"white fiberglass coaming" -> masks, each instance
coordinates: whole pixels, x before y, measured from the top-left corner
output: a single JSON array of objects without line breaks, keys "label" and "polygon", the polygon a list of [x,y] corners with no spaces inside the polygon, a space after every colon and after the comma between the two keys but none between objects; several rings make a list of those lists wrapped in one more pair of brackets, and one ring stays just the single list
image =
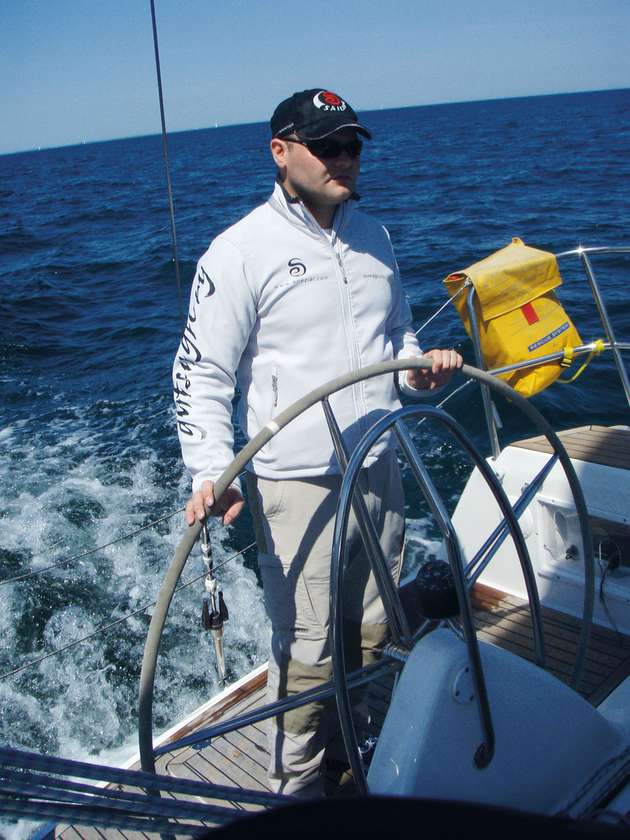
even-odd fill
[{"label": "white fiberglass coaming", "polygon": [[[630,634],[630,470],[572,458],[586,501],[593,537],[592,560],[595,565],[596,589],[601,589],[603,575],[606,575],[601,595],[595,598],[594,623],[626,634]],[[556,464],[521,517],[520,523],[532,561],[542,604],[577,617],[582,614],[584,577],[584,554],[579,531],[574,500],[561,467]],[[456,508],[453,518],[465,559],[469,561],[479,547],[479,534],[489,534],[500,520],[500,514],[479,473],[476,469],[469,480]],[[549,454],[517,446],[507,446],[496,460],[488,459],[510,500],[516,500],[549,458]],[[479,582],[524,599],[526,593],[512,544],[507,540],[480,577]],[[625,431],[630,442],[630,428]]]}]

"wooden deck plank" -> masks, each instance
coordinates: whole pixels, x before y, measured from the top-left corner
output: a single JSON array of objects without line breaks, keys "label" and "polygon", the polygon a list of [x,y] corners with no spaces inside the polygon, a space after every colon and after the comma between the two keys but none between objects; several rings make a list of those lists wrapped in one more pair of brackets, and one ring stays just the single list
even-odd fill
[{"label": "wooden deck plank", "polygon": [[[531,618],[528,609],[517,612],[512,609],[502,610],[488,601],[475,598],[476,611],[485,623],[500,626],[509,632],[531,638],[532,634]],[[630,652],[630,646],[626,640],[620,645],[616,634],[604,644],[602,640],[594,637],[589,647],[587,655],[595,672],[607,672],[618,665]],[[552,646],[556,648],[558,655],[575,654],[580,636],[578,626],[572,628],[549,619],[543,611],[543,630],[548,637]]]},{"label": "wooden deck plank", "polygon": [[268,742],[266,721],[262,721],[252,725],[252,730],[255,730],[255,736],[253,733],[252,737],[255,737],[257,743],[267,750],[267,746]]},{"label": "wooden deck plank", "polygon": [[260,744],[255,737],[255,730],[251,726],[244,729],[229,733],[225,740],[233,745],[234,749],[247,756],[262,770],[265,775],[265,781],[269,760],[269,752],[267,746],[267,739],[264,737],[264,745]]},{"label": "wooden deck plank", "polygon": [[[216,751],[215,745],[202,750],[189,753],[185,761],[169,762],[168,767],[168,774],[174,777],[188,779],[194,781],[206,781],[210,783],[225,786],[232,786],[229,778],[222,771],[223,760],[221,754]],[[208,801],[215,801],[208,797]]]},{"label": "wooden deck plank", "polygon": [[[242,698],[239,703],[230,706],[229,710],[230,714],[221,719],[221,723],[225,723],[249,711],[264,705],[266,698],[266,690],[264,686],[262,687],[256,687],[249,696]],[[191,753],[196,753],[199,751],[193,746],[189,746],[172,753],[167,753],[168,760],[168,764],[182,762],[186,761]],[[217,722],[213,714],[209,713],[208,715],[199,719],[198,724],[200,729],[206,728]]]},{"label": "wooden deck plank", "polygon": [[[630,430],[596,426],[587,426],[579,428],[560,432],[559,436],[569,455],[573,459],[615,467],[621,469],[630,469]],[[544,435],[514,442],[512,446],[541,452],[552,453],[552,448]]]},{"label": "wooden deck plank", "polygon": [[[484,627],[498,627],[506,637],[511,637],[527,649],[534,650],[532,625],[528,618],[504,620],[498,621],[496,615],[483,610],[477,610],[475,614],[479,622],[483,622]],[[555,627],[543,622],[543,629],[546,654],[550,662],[570,663],[577,653],[578,642],[572,643],[554,633]],[[623,661],[624,657],[594,653],[589,646],[585,660],[584,673],[593,679],[601,681],[605,677]]]},{"label": "wooden deck plank", "polygon": [[[239,701],[232,704],[227,708],[228,714],[216,715],[212,710],[197,720],[197,729],[208,727],[219,721],[224,722],[244,714],[251,709],[257,708],[263,705],[265,701],[266,691],[266,684],[261,685],[257,684],[249,694],[240,698]],[[176,737],[184,737],[179,732]]]},{"label": "wooden deck plank", "polygon": [[243,769],[247,768],[247,771],[257,778],[265,789],[270,789],[267,779],[267,772],[269,761],[269,754],[267,750],[262,750],[248,735],[246,729],[229,733],[225,737],[224,742],[226,751],[231,759]]},{"label": "wooden deck plank", "polygon": [[[624,658],[630,651],[630,638],[621,636],[613,631],[593,624],[589,646],[593,656],[604,656],[614,658]],[[475,590],[474,602],[482,605],[489,612],[505,621],[516,620],[519,615],[525,617],[529,620],[529,610],[525,602],[521,602],[509,596],[499,602],[491,595],[479,594]],[[543,608],[543,626],[557,638],[570,643],[578,643],[581,631],[581,622],[573,617],[560,614],[548,608]]]},{"label": "wooden deck plank", "polygon": [[[533,651],[532,626],[530,622],[525,620],[498,621],[491,614],[481,610],[476,612],[479,621],[486,626],[500,627],[506,636],[512,636],[522,644]],[[554,627],[546,625],[543,621],[543,630],[546,654],[551,658],[561,661],[571,661],[577,653],[577,639],[574,644],[554,634]],[[586,655],[585,664],[586,671],[596,679],[601,679],[617,667],[624,657],[604,656],[589,648]]]},{"label": "wooden deck plank", "polygon": [[[514,596],[508,596],[478,583],[473,594],[473,604],[477,607],[476,619],[481,637],[487,639],[531,660],[533,656],[533,640],[531,630],[531,620],[527,604]],[[594,625],[588,650],[579,691],[592,703],[599,704],[630,672],[630,639],[611,630]],[[549,670],[565,682],[569,682],[569,676],[572,672],[579,641],[580,623],[577,619],[545,607],[542,611]]]},{"label": "wooden deck plank", "polygon": [[[520,632],[531,634],[531,617],[528,609],[517,611],[512,608],[504,609],[498,608],[487,600],[475,599],[475,604],[480,612],[483,612],[487,621],[503,624],[507,627],[513,627],[515,632],[519,632],[518,628],[523,628]],[[590,656],[595,660],[605,666],[612,667],[621,659],[630,652],[630,647],[623,645],[615,638],[605,642],[593,634],[589,650]],[[575,649],[580,637],[580,633],[578,627],[569,627],[547,618],[543,615],[543,630],[552,636],[556,645],[562,649],[568,650]]]},{"label": "wooden deck plank", "polygon": [[[230,776],[224,773],[223,757],[214,750],[211,755],[198,756],[196,761],[177,765],[177,778],[195,781],[203,781],[219,785],[235,788],[235,797],[240,787],[246,787],[234,783]],[[262,807],[239,802],[236,798],[232,800],[225,800],[208,797],[197,797],[198,801],[211,805],[233,808],[236,816],[249,810],[258,810]]]},{"label": "wooden deck plank", "polygon": [[[492,632],[494,628],[479,630],[479,637],[531,662],[534,662],[533,650],[517,643],[510,637]],[[570,683],[573,672],[573,665],[546,657],[546,669],[563,682]],[[580,693],[588,699],[602,680],[594,679],[588,675],[583,675],[580,684]]]},{"label": "wooden deck plank", "polygon": [[[501,628],[497,628],[493,626],[484,627],[479,624],[478,629],[479,635],[482,639],[505,649],[531,662],[534,660],[534,652],[532,646],[526,646],[511,634],[503,632]],[[561,660],[557,660],[547,657],[547,669],[565,682],[570,679],[572,672],[572,668],[571,664]],[[596,681],[587,678],[588,686],[592,687],[597,684]]]},{"label": "wooden deck plank", "polygon": [[264,753],[268,753],[268,742],[266,721],[262,721],[257,724],[253,724],[247,727],[244,731],[256,746],[256,748],[262,750]]},{"label": "wooden deck plank", "polygon": [[594,705],[598,705],[626,678],[630,675],[630,656],[628,656],[618,667],[615,671],[611,673],[607,679],[597,687],[589,699]]},{"label": "wooden deck plank", "polygon": [[[481,584],[477,584],[475,588],[474,599],[488,606],[491,611],[495,611],[506,617],[512,614],[520,613],[528,615],[529,611],[526,602],[509,595],[502,595],[499,600],[494,590]],[[603,653],[613,652],[617,649],[621,651],[630,651],[630,639],[622,636],[622,645],[619,644],[619,635],[612,630],[594,624],[591,633],[591,646],[593,650]],[[543,620],[545,624],[549,623],[567,638],[579,638],[581,630],[581,622],[575,618],[546,607],[543,610]]]},{"label": "wooden deck plank", "polygon": [[184,764],[178,765],[178,776],[182,775],[185,769],[189,778],[205,779],[216,784],[237,788],[245,788],[253,790],[267,790],[266,773],[256,775],[256,769],[242,760],[240,764],[235,761],[235,750],[221,737],[210,747],[198,752]]},{"label": "wooden deck plank", "polygon": [[[61,837],[65,840],[164,840],[163,835],[156,832],[144,833],[146,832],[116,829],[100,829],[89,826],[74,825],[65,829],[60,834],[56,833],[54,837]],[[184,840],[185,835],[181,835],[182,840]],[[178,835],[170,835],[176,838]]]}]

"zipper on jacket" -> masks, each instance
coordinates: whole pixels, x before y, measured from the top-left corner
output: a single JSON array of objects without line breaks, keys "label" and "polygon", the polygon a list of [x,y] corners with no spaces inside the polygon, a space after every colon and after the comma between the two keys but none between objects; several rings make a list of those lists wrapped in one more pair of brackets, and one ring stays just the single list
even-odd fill
[{"label": "zipper on jacket", "polygon": [[345,224],[346,219],[345,218],[340,219],[339,227],[336,229],[333,228],[333,232],[332,239],[330,243],[342,276],[343,281],[345,285],[348,285],[348,281],[341,255],[340,248],[337,247],[340,242],[339,235]]},{"label": "zipper on jacket", "polygon": [[[338,244],[342,241],[336,236],[331,244],[346,291],[342,293],[342,310],[346,335],[351,362],[352,370],[357,370],[361,367],[360,356],[352,317],[351,294],[347,276]],[[366,423],[367,407],[364,397],[363,383],[355,383],[352,387],[357,420],[364,432],[367,428]]]},{"label": "zipper on jacket", "polygon": [[[360,366],[360,360],[358,350],[356,344],[356,337],[353,329],[349,287],[343,294],[343,302],[344,300],[343,312],[346,331],[346,335],[349,345],[350,356],[353,370],[357,370]],[[348,280],[339,247],[340,240],[337,236],[331,246],[337,262],[342,280],[344,285],[348,286]]]},{"label": "zipper on jacket", "polygon": [[348,281],[347,278],[341,257],[335,248],[334,250],[336,259],[339,266],[344,284],[348,285]]}]

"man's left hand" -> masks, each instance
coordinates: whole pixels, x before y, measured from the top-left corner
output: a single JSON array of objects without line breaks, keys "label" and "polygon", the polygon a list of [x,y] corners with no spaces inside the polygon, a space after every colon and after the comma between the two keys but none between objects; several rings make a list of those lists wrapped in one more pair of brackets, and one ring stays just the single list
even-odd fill
[{"label": "man's left hand", "polygon": [[462,356],[453,349],[432,349],[423,356],[432,358],[432,369],[415,369],[406,371],[407,377],[407,382],[412,388],[426,390],[434,390],[446,384],[455,370],[461,368],[463,364]]}]

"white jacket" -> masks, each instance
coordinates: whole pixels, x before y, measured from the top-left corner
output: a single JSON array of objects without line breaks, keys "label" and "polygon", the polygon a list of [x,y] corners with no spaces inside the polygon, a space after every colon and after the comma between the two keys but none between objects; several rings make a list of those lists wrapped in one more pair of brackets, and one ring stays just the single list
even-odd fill
[{"label": "white jacket", "polygon": [[[216,480],[233,458],[232,402],[237,378],[241,393],[238,409],[239,425],[248,439],[254,436],[275,415],[314,388],[339,375],[370,364],[421,353],[411,327],[411,316],[387,230],[373,219],[356,209],[351,199],[336,209],[332,235],[328,235],[299,201],[289,198],[279,184],[270,199],[217,237],[199,261],[192,289],[189,316],[173,370],[178,429],[184,460],[193,477],[193,491],[206,479]],[[265,478],[295,478],[339,472],[321,406],[315,405],[273,438],[253,459],[253,472]],[[367,380],[332,396],[330,402],[349,449],[379,416],[399,405],[393,375]],[[384,442],[372,454],[372,460],[388,445]]]}]

